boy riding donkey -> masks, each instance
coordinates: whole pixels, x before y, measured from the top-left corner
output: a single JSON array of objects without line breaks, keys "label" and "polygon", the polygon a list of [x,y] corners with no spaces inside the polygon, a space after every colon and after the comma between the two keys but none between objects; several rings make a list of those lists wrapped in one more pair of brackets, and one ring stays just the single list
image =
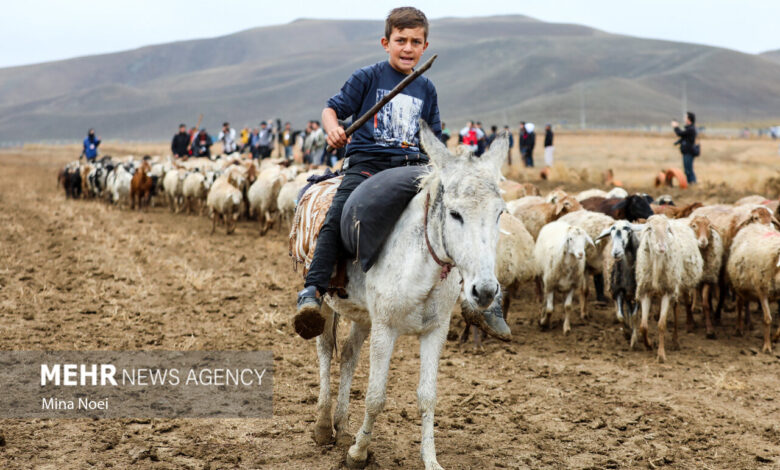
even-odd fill
[{"label": "boy riding donkey", "polygon": [[[427,165],[430,159],[421,150],[419,140],[419,120],[424,119],[438,137],[442,133],[436,91],[432,82],[423,76],[419,76],[369,120],[355,131],[350,140],[338,121],[353,116],[362,116],[410,74],[427,48],[428,22],[424,13],[414,7],[401,7],[391,11],[386,19],[384,36],[380,42],[389,56],[388,60],[356,70],[337,94],[329,99],[322,113],[322,121],[329,147],[340,148],[347,145],[344,177],[334,197],[320,232],[312,262],[306,277],[304,289],[297,296],[297,313],[294,320],[295,331],[305,339],[315,338],[323,332],[325,319],[320,312],[322,298],[329,286],[334,266],[342,254],[340,219],[345,202],[358,185],[368,178],[384,170],[405,165]],[[479,323],[490,335],[506,338],[509,329],[500,313],[500,309],[489,309]]]}]

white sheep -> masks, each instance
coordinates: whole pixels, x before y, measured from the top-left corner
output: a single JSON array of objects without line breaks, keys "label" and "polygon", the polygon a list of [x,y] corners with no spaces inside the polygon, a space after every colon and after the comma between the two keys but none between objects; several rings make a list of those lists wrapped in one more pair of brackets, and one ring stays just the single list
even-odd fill
[{"label": "white sheep", "polygon": [[205,174],[198,172],[194,172],[187,175],[184,180],[182,189],[184,201],[188,216],[192,211],[192,207],[195,201],[198,201],[201,214],[204,212],[206,199],[210,188],[214,181],[216,176],[214,172],[209,171]]},{"label": "white sheep", "polygon": [[243,197],[239,188],[244,184],[244,178],[240,170],[231,170],[238,167],[230,167],[216,180],[209,191],[207,198],[207,206],[209,210],[209,215],[212,219],[212,235],[215,231],[217,217],[221,218],[226,227],[226,233],[229,234],[234,231],[236,222],[240,214]]},{"label": "white sheep", "polygon": [[607,192],[603,190],[595,188],[590,188],[592,189],[584,190],[577,194],[575,198],[580,202],[586,199],[593,197],[602,197],[607,198]]},{"label": "white sheep", "polygon": [[584,302],[586,251],[586,245],[593,245],[593,241],[583,229],[560,221],[555,221],[544,226],[540,232],[534,250],[534,257],[538,272],[541,274],[546,302],[540,321],[540,326],[547,326],[554,308],[553,303],[555,290],[566,293],[564,308],[565,317],[563,327],[563,333],[567,334],[571,329],[569,317],[573,295],[577,288],[580,292],[580,304],[581,318],[584,318],[585,307]]},{"label": "white sheep", "polygon": [[111,192],[113,203],[122,206],[128,205],[130,201],[130,195],[132,175],[123,164],[119,164],[109,176],[107,183],[108,188]]},{"label": "white sheep", "polygon": [[[671,302],[674,315],[674,324],[673,343],[677,346],[677,303],[683,300],[699,283],[702,275],[703,263],[694,232],[684,221],[672,220],[662,215],[654,215],[649,218],[640,236],[640,243],[637,253],[636,265],[637,297],[640,301],[642,312],[640,330],[646,347],[651,348],[648,338],[648,322],[652,297],[661,296],[661,306],[658,324],[659,335],[658,358],[659,362],[665,362],[664,336],[668,311]],[[634,318],[632,330],[631,346],[635,345],[637,339],[636,322]]]},{"label": "white sheep", "polygon": [[624,189],[620,187],[614,187],[606,194],[606,198],[624,198],[628,197],[628,192]]},{"label": "white sheep", "polygon": [[260,235],[264,235],[274,224],[278,215],[277,199],[282,186],[288,179],[287,175],[282,171],[282,167],[276,165],[272,165],[262,170],[256,180],[249,189],[247,193],[247,197],[249,205],[249,216],[257,215],[260,225]]},{"label": "white sheep", "polygon": [[186,170],[174,168],[166,172],[163,182],[164,189],[169,205],[171,212],[180,212],[183,200],[183,182],[187,175]]},{"label": "white sheep", "polygon": [[[769,301],[780,298],[780,233],[772,227],[757,223],[751,223],[740,229],[734,237],[726,267],[728,277],[738,297],[738,332],[742,330],[742,311],[745,302],[751,300],[758,301],[763,311],[764,331],[764,341],[762,351],[772,353],[772,345],[770,339],[771,321],[772,321]],[[780,327],[772,340],[777,341],[780,337]]]}]

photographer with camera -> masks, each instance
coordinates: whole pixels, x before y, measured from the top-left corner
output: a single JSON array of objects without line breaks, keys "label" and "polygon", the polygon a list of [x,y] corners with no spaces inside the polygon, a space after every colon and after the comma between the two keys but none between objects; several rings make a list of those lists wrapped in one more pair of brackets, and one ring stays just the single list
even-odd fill
[{"label": "photographer with camera", "polygon": [[689,184],[696,184],[696,177],[693,168],[693,164],[694,158],[699,156],[700,152],[700,147],[696,142],[697,132],[695,126],[695,114],[690,111],[686,113],[686,123],[685,128],[681,130],[677,121],[673,120],[671,123],[675,133],[679,138],[674,145],[680,145],[680,150],[682,154],[684,171]]}]

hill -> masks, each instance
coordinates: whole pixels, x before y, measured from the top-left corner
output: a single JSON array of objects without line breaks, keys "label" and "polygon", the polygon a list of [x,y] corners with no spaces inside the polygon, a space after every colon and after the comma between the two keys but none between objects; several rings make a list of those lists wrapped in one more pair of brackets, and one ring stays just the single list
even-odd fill
[{"label": "hill", "polygon": [[[381,21],[347,21],[302,19],[289,24],[252,29],[217,38],[169,43],[127,51],[19,67],[0,69],[0,141],[77,138],[93,125],[103,138],[154,139],[170,137],[179,121],[191,124],[203,112],[205,127],[215,132],[222,121],[228,120],[235,126],[257,126],[258,120],[279,117],[299,127],[309,119],[317,118],[327,98],[336,92],[354,69],[386,58],[378,42],[384,25]],[[437,86],[442,115],[454,128],[470,117],[489,123],[516,125],[519,120],[579,123],[582,107],[589,126],[617,126],[663,124],[681,115],[681,96],[685,87],[689,107],[697,111],[701,121],[742,121],[780,117],[780,65],[762,57],[719,48],[614,35],[581,25],[546,23],[519,15],[460,19],[448,18],[432,21],[429,52],[440,56],[428,75]]]}]

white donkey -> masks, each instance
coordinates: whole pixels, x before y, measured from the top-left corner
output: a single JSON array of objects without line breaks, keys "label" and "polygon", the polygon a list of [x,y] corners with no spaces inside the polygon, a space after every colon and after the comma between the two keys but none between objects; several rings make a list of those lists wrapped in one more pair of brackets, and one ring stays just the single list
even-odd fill
[{"label": "white donkey", "polygon": [[363,424],[347,454],[347,465],[352,468],[363,468],[368,462],[368,449],[375,420],[384,407],[389,364],[396,339],[401,335],[414,335],[420,338],[420,380],[417,392],[422,421],[421,453],[426,469],[442,469],[437,462],[434,441],[434,409],[436,401],[436,383],[440,353],[447,336],[451,315],[462,288],[467,302],[474,308],[483,309],[489,306],[500,289],[494,270],[499,218],[505,206],[498,189],[500,168],[508,149],[506,138],[497,139],[481,159],[466,153],[454,157],[425,124],[421,120],[421,142],[432,162],[432,171],[420,181],[421,191],[410,202],[387,240],[377,261],[367,273],[363,273],[357,263],[349,265],[348,299],[326,296],[324,314],[326,318],[324,333],[316,339],[320,366],[320,390],[314,439],[320,445],[333,442],[334,425],[331,416],[330,372],[335,330],[339,314],[353,322],[349,336],[342,348],[340,382],[334,419],[337,443],[351,443],[348,427],[348,407],[351,382],[362,344],[370,332],[370,369]]}]

